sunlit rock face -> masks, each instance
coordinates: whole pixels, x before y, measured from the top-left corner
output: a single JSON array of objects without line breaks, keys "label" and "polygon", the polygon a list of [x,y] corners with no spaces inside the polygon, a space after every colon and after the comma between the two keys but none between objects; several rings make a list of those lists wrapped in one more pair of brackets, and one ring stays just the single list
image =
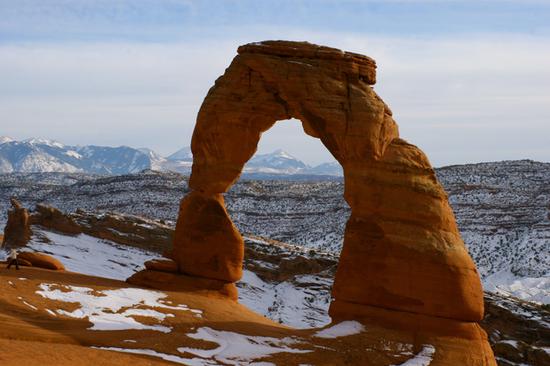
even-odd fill
[{"label": "sunlit rock face", "polygon": [[427,158],[421,150],[401,139],[390,109],[371,87],[375,82],[375,61],[368,57],[303,42],[267,41],[241,46],[231,64],[210,90],[200,109],[192,140],[193,166],[189,184],[191,191],[181,202],[174,243],[173,257],[182,272],[189,275],[230,282],[238,281],[242,275],[243,240],[227,214],[222,196],[239,177],[244,165],[254,155],[261,135],[279,120],[294,118],[301,120],[306,134],[320,139],[344,169],[345,185],[344,197],[352,210],[346,229],[343,248],[336,276],[330,313],[333,319],[362,318],[409,330],[429,332],[471,340],[475,364],[495,364],[483,332],[476,323],[483,318],[483,296],[479,276],[461,238],[445,192],[439,183]]}]

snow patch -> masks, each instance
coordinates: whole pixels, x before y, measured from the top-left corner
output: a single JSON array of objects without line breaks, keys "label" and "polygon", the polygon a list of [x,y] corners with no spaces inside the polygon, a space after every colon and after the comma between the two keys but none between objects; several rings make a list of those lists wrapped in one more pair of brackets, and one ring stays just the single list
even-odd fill
[{"label": "snow patch", "polygon": [[435,347],[431,345],[424,345],[423,348],[416,356],[397,366],[426,366],[430,365],[434,354],[435,354]]},{"label": "snow patch", "polygon": [[187,347],[181,347],[177,350],[182,353],[188,353],[203,358],[209,358],[230,365],[239,365],[259,358],[263,358],[275,353],[307,353],[311,350],[296,349],[288,346],[298,343],[296,339],[288,337],[280,339],[271,337],[253,336],[227,331],[216,330],[208,327],[201,327],[194,333],[188,333],[187,336],[194,339],[201,340],[219,344],[216,348],[207,350]]},{"label": "snow patch", "polygon": [[73,150],[69,150],[65,152],[66,155],[77,159],[82,159],[83,156],[81,155],[77,152]]},{"label": "snow patch", "polygon": [[345,321],[319,331],[314,334],[314,337],[321,338],[335,338],[353,335],[358,334],[365,331],[365,327],[360,323],[356,321]]},{"label": "snow patch", "polygon": [[540,304],[550,304],[550,276],[536,277],[520,277],[515,275],[508,269],[504,269],[493,274],[485,278],[483,282],[485,291],[494,292],[506,296],[512,296],[527,301],[534,302]]},{"label": "snow patch", "polygon": [[111,351],[126,353],[135,354],[146,355],[160,358],[164,360],[172,362],[189,366],[214,366],[219,364],[214,363],[209,360],[200,359],[194,358],[190,359],[168,354],[160,353],[156,351],[148,349],[129,349],[114,347],[90,347],[95,349]]},{"label": "snow patch", "polygon": [[[135,320],[132,316],[149,317],[161,322],[166,318],[175,315],[160,312],[150,308],[157,308],[181,311],[201,310],[191,309],[186,305],[168,306],[160,300],[168,296],[162,292],[133,288],[126,288],[98,291],[91,288],[43,283],[38,286],[41,290],[35,292],[47,299],[80,304],[79,308],[71,312],[60,309],[56,310],[58,314],[80,319],[87,318],[94,325],[87,329],[96,330],[113,330],[146,329],[169,333],[172,329],[168,326],[143,324]],[[126,310],[119,313],[122,309]]]}]

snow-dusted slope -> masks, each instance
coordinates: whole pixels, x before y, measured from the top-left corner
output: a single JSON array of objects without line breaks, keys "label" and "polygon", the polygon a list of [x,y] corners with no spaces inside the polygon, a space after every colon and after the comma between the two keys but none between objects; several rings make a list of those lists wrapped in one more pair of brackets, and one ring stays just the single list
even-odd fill
[{"label": "snow-dusted slope", "polygon": [[[472,256],[476,262],[487,288],[531,300],[546,302],[550,291],[550,219],[550,164],[527,161],[515,161],[446,167],[437,170],[438,177],[447,190],[462,234]],[[247,181],[237,183],[226,196],[226,203],[233,219],[242,232],[317,249],[338,255],[341,248],[344,226],[350,211],[343,198],[343,183],[339,181],[298,182],[294,181]],[[69,212],[81,208],[89,210],[112,210],[172,221],[177,217],[179,201],[187,191],[186,178],[177,174],[148,172],[143,174],[101,178],[72,174],[65,178],[55,174],[27,175],[15,174],[3,175],[0,179],[0,226],[4,220],[10,196],[15,195],[28,207],[32,207],[38,202],[45,202]]]}]

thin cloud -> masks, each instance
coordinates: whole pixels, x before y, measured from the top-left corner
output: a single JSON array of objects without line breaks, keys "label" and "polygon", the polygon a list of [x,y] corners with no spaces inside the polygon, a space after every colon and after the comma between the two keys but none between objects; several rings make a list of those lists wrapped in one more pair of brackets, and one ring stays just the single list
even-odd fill
[{"label": "thin cloud", "polygon": [[[2,134],[24,137],[34,134],[76,144],[95,144],[149,146],[166,155],[189,143],[197,111],[208,89],[227,66],[235,53],[237,45],[260,38],[275,38],[273,29],[256,29],[254,37],[206,42],[202,41],[154,44],[132,42],[4,45],[0,49],[0,120],[10,122],[2,125]],[[547,102],[550,98],[550,72],[543,63],[550,58],[550,41],[540,37],[514,36],[493,34],[474,37],[455,37],[423,38],[369,36],[341,33],[323,33],[289,28],[282,36],[288,39],[303,39],[370,55],[378,61],[378,84],[374,88],[391,105],[404,137],[424,149],[436,165],[480,161],[525,158],[550,161],[550,149],[542,137],[550,135],[550,110]],[[321,144],[312,144],[305,135],[302,144],[293,140],[291,144],[279,134],[293,128],[296,136],[303,136],[299,124],[288,124],[280,131],[267,132],[260,148],[265,152],[281,147],[316,164],[329,158]]]}]

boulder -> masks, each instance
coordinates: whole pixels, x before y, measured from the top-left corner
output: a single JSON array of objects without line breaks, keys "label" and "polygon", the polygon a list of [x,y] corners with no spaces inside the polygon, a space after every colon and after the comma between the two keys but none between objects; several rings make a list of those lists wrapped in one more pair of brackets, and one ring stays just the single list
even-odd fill
[{"label": "boulder", "polygon": [[46,269],[55,270],[65,270],[64,265],[57,259],[49,255],[43,253],[33,252],[23,252],[18,254],[18,259],[30,262],[32,266]]}]

